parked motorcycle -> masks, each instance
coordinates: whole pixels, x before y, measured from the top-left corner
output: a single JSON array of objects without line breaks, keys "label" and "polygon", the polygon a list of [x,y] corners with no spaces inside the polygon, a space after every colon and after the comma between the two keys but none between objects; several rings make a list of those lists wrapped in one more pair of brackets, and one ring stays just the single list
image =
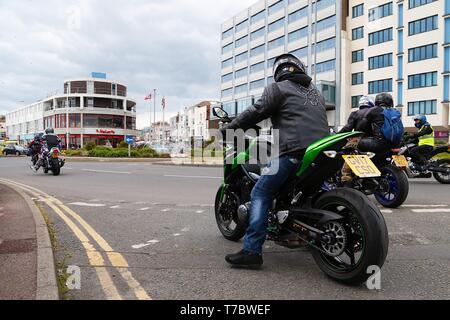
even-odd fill
[{"label": "parked motorcycle", "polygon": [[324,189],[328,191],[337,188],[346,186],[360,191],[367,195],[374,195],[377,201],[383,206],[387,208],[398,208],[406,201],[409,194],[409,182],[408,177],[405,173],[408,163],[407,159],[403,155],[395,154],[395,150],[380,154],[368,153],[368,155],[379,169],[381,173],[380,177],[365,177],[354,175],[351,176],[351,181],[342,181],[343,174],[341,170],[334,176],[324,183]]},{"label": "parked motorcycle", "polygon": [[435,157],[439,155],[450,155],[450,146],[441,146],[436,148],[428,155],[426,157],[427,162],[425,166],[422,167],[415,164],[412,160],[410,156],[411,150],[418,145],[417,144],[411,143],[405,143],[404,146],[396,150],[398,155],[406,157],[407,161],[406,172],[409,178],[413,179],[416,178],[429,178],[433,177],[442,184],[450,184],[450,158],[436,159]]},{"label": "parked motorcycle", "polygon": [[[301,247],[305,244],[310,247],[313,256],[320,269],[331,278],[343,283],[358,284],[365,282],[370,275],[366,272],[370,266],[382,267],[387,256],[389,240],[385,221],[379,209],[362,193],[356,190],[347,188],[339,188],[326,192],[322,187],[324,182],[337,173],[348,159],[361,162],[354,167],[357,174],[379,175],[375,166],[366,155],[355,155],[355,140],[360,140],[361,134],[352,132],[328,137],[313,144],[308,148],[296,175],[289,180],[277,196],[269,215],[268,232],[268,240],[285,247],[292,249]],[[245,235],[248,224],[251,191],[260,177],[261,169],[259,165],[249,164],[252,159],[253,148],[258,148],[263,141],[257,138],[246,137],[246,151],[239,153],[235,150],[235,146],[224,141],[224,146],[229,154],[224,156],[224,183],[217,193],[215,201],[215,214],[219,230],[225,238],[231,241],[238,241]],[[213,114],[224,122],[230,122],[228,115],[223,109],[217,107],[213,109]]]}]

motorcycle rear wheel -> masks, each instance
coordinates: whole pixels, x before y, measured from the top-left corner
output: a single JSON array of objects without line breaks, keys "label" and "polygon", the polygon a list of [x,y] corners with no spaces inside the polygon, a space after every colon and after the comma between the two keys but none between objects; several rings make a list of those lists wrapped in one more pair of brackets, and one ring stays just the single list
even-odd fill
[{"label": "motorcycle rear wheel", "polygon": [[51,169],[54,176],[59,176],[60,174],[60,166],[59,159],[53,159],[51,160],[52,164],[52,168]]},{"label": "motorcycle rear wheel", "polygon": [[409,194],[409,183],[407,175],[401,169],[396,167],[392,165],[389,165],[381,169],[382,173],[382,179],[385,179],[385,183],[389,184],[388,190],[384,192],[376,192],[374,195],[378,202],[383,206],[387,208],[397,208],[401,206],[407,199]]},{"label": "motorcycle rear wheel", "polygon": [[344,221],[341,223],[346,231],[346,235],[347,241],[345,251],[339,256],[335,257],[328,254],[317,249],[313,248],[312,255],[320,269],[328,276],[334,280],[345,284],[358,285],[366,282],[371,275],[368,272],[369,267],[376,266],[381,269],[385,262],[388,252],[389,243],[388,230],[383,216],[378,208],[362,193],[356,190],[345,188],[329,191],[319,198],[315,205],[315,208],[334,212],[345,217]]}]

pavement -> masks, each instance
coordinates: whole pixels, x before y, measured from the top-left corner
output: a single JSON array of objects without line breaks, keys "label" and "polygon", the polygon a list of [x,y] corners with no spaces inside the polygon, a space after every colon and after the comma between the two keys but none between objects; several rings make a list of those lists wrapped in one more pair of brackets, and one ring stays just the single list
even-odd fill
[{"label": "pavement", "polygon": [[0,183],[0,284],[0,300],[55,300],[59,298],[52,248],[46,224],[38,208],[24,192],[17,188],[5,185]]},{"label": "pavement", "polygon": [[382,289],[377,291],[368,290],[365,286],[353,287],[343,286],[325,277],[316,265],[307,249],[290,250],[266,243],[264,269],[256,272],[230,269],[224,260],[226,254],[240,250],[242,244],[229,242],[221,236],[215,223],[213,201],[222,180],[222,169],[213,167],[200,167],[165,166],[152,163],[91,162],[68,162],[59,178],[41,173],[35,175],[29,170],[27,158],[1,158],[0,163],[0,181],[21,189],[47,210],[54,225],[62,250],[55,253],[56,260],[66,257],[66,266],[80,269],[81,287],[70,290],[68,294],[71,299],[78,300],[124,299],[189,300],[209,299],[232,300],[298,300],[321,299],[330,300],[353,299],[371,300],[386,299],[450,299],[450,186],[444,186],[433,180],[412,180],[410,196],[405,205],[396,210],[382,209],[389,229],[390,241],[389,255],[382,271]]}]

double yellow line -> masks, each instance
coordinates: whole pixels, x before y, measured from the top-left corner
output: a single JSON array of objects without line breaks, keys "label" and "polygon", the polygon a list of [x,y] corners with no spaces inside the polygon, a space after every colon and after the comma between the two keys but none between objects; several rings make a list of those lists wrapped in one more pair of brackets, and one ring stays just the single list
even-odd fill
[{"label": "double yellow line", "polygon": [[[114,300],[123,300],[107,270],[109,266],[105,266],[105,261],[101,253],[97,251],[90,241],[86,233],[94,240],[94,243],[100,247],[106,255],[112,267],[116,268],[119,273],[127,284],[138,300],[151,300],[151,298],[132,275],[129,270],[129,265],[123,256],[119,253],[114,251],[104,238],[100,235],[82,218],[75,212],[62,203],[61,201],[36,188],[6,179],[0,179],[1,182],[20,188],[37,198],[40,198],[45,203],[65,222],[82,244],[86,251],[90,265],[94,268],[107,299]],[[76,221],[84,230],[78,227]]]}]

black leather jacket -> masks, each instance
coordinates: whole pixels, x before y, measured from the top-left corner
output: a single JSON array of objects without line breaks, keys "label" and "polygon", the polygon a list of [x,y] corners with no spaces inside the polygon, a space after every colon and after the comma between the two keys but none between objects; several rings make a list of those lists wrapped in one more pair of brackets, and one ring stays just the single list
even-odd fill
[{"label": "black leather jacket", "polygon": [[307,149],[311,144],[330,135],[326,112],[325,101],[323,97],[317,89],[311,82],[311,78],[305,75],[298,75],[286,80],[272,84],[265,88],[264,92],[260,100],[250,107],[229,124],[226,129],[241,129],[246,130],[254,126],[264,120],[270,118],[275,130],[275,141],[279,140],[279,147],[280,155],[291,154],[296,154],[300,151]]},{"label": "black leather jacket", "polygon": [[344,133],[354,131],[352,130],[363,132],[365,133],[365,137],[372,137],[378,140],[385,140],[382,133],[380,131],[384,124],[383,108],[379,106],[372,108],[366,108],[353,112],[350,116],[347,125],[339,133]]}]

